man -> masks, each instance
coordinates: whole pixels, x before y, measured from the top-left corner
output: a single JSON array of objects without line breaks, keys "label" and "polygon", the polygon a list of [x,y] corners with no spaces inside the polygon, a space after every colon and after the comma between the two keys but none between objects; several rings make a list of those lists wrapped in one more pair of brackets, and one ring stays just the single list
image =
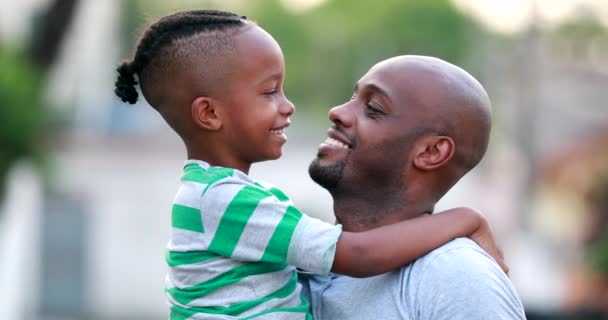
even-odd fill
[{"label": "man", "polygon": [[[314,181],[329,191],[333,198],[336,217],[345,231],[362,231],[433,212],[434,205],[454,184],[480,161],[487,148],[491,124],[490,101],[483,87],[464,70],[436,58],[417,56],[399,56],[379,63],[357,82],[352,100],[329,111],[329,118],[334,124],[325,143],[320,145],[317,158],[311,164],[309,172]],[[359,279],[338,275],[320,277],[303,274],[305,291],[310,292],[314,319],[418,319],[525,319],[523,308],[516,291],[506,275],[489,255],[469,239],[458,238],[399,270],[369,278]]]}]

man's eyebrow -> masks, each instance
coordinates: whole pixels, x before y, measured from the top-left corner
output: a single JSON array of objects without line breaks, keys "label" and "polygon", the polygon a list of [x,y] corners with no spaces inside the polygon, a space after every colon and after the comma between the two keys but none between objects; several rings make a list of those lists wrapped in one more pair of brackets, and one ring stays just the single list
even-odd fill
[{"label": "man's eyebrow", "polygon": [[[391,101],[390,97],[386,91],[380,87],[375,84],[371,83],[364,85],[364,87],[369,88],[369,89],[378,93],[382,95],[391,103],[392,103],[392,99]],[[358,92],[359,87],[359,83],[356,83],[353,90],[355,91],[353,92]]]}]

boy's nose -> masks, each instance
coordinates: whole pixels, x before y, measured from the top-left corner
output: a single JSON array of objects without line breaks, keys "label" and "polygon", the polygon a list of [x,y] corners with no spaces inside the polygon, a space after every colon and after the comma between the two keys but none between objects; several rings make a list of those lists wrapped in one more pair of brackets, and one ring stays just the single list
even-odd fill
[{"label": "boy's nose", "polygon": [[286,97],[285,97],[284,101],[281,105],[279,110],[281,114],[288,116],[292,115],[295,111],[295,107],[293,103]]}]

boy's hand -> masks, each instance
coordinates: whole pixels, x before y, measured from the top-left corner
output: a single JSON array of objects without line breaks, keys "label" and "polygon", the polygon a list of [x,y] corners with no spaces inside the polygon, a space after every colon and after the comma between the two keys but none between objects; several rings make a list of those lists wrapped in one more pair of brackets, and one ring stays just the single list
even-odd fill
[{"label": "boy's hand", "polygon": [[502,270],[508,275],[509,271],[509,266],[505,263],[504,258],[502,251],[498,245],[495,240],[490,226],[488,222],[484,216],[479,212],[478,213],[481,218],[481,223],[479,228],[473,233],[469,237],[474,241],[485,251],[492,256],[494,260],[498,263]]}]

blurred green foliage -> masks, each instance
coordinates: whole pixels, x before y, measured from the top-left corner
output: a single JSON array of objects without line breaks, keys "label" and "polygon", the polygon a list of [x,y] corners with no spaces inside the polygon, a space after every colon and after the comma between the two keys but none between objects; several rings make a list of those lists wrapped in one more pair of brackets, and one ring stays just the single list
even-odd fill
[{"label": "blurred green foliage", "polygon": [[[325,116],[329,108],[350,98],[355,82],[374,64],[389,57],[406,54],[431,55],[465,66],[479,31],[471,21],[454,8],[448,0],[387,0],[380,2],[340,0],[329,0],[317,8],[300,13],[291,12],[278,0],[262,0],[238,2],[228,1],[196,1],[195,5],[178,5],[164,1],[132,0],[136,5],[127,5],[131,10],[125,10],[124,23],[127,35],[141,32],[145,26],[143,20],[151,16],[156,18],[178,10],[201,8],[229,10],[245,16],[256,22],[274,36],[283,49],[286,62],[286,72],[285,89],[288,96],[296,105],[298,112],[312,112]],[[132,50],[134,37],[126,37],[126,47]],[[135,21],[140,22],[137,30],[131,29],[138,25]]]},{"label": "blurred green foliage", "polygon": [[591,269],[595,272],[604,275],[608,275],[608,230],[605,230],[599,239],[595,241],[587,248],[586,255],[587,261]]},{"label": "blurred green foliage", "polygon": [[37,165],[42,178],[43,186],[47,192],[51,186],[49,178],[50,169],[45,162],[44,156],[48,142],[48,138],[54,130],[48,125],[55,120],[51,116],[50,108],[46,108],[42,93],[45,89],[45,82],[47,74],[56,61],[62,44],[77,7],[79,0],[55,0],[50,2],[32,19],[33,28],[28,42],[20,44],[22,48],[17,50],[8,48],[5,43],[0,43],[0,98],[2,105],[0,109],[0,117],[3,121],[0,131],[0,194],[0,204],[2,204],[7,182],[7,176],[14,163],[23,158],[27,158]]},{"label": "blurred green foliage", "polygon": [[471,24],[445,0],[421,0],[413,1],[391,0],[379,2],[333,0],[314,10],[298,15],[291,15],[275,1],[267,1],[268,5],[258,9],[253,18],[275,37],[284,50],[287,71],[286,84],[286,91],[302,112],[311,107],[325,113],[329,107],[343,102],[350,98],[355,82],[374,64],[389,57],[406,54],[433,55],[460,64],[464,63],[474,31]]},{"label": "blurred green foliage", "polygon": [[591,188],[587,197],[590,205],[590,217],[591,221],[590,225],[592,229],[590,233],[585,254],[587,262],[592,271],[603,275],[608,276],[608,172],[604,172],[596,175],[595,181]]},{"label": "blurred green foliage", "polygon": [[10,168],[17,160],[27,157],[40,157],[39,140],[43,115],[40,105],[41,85],[41,73],[37,70],[17,52],[0,48],[0,96],[0,100],[3,105],[0,109],[0,118],[4,122],[0,127],[0,172],[0,204],[5,190],[6,176]]}]

